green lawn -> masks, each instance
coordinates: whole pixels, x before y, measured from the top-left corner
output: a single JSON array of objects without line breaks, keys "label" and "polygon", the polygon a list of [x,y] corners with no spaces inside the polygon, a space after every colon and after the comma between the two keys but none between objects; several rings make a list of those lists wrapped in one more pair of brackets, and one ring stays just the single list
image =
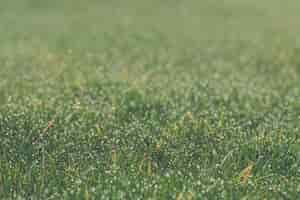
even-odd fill
[{"label": "green lawn", "polygon": [[1,0],[0,5],[0,199],[68,199],[72,200],[109,199],[174,199],[179,200],[210,199],[300,199],[300,2],[292,0],[254,0],[154,0],[150,1],[132,0]]}]

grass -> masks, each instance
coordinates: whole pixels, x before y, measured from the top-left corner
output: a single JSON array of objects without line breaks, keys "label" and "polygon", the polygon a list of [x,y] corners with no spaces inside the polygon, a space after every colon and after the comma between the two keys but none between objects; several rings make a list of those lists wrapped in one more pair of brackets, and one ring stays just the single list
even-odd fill
[{"label": "grass", "polygon": [[300,2],[289,0],[283,6],[280,0],[240,1],[236,0],[212,1],[205,0],[165,1],[112,0],[62,1],[57,0],[42,2],[35,0],[10,1],[2,0],[0,10],[0,199],[214,199],[300,199],[300,163],[300,63],[299,12]]}]

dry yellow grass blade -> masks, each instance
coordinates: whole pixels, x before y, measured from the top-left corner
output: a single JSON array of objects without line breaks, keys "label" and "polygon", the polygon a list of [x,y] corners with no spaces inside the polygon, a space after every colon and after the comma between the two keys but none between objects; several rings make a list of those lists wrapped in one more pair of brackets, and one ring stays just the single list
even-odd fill
[{"label": "dry yellow grass blade", "polygon": [[177,195],[176,200],[192,200],[193,198],[193,194],[190,192],[181,192]]},{"label": "dry yellow grass blade", "polygon": [[250,162],[250,164],[243,170],[242,171],[240,174],[240,180],[243,185],[246,185],[248,182],[249,177],[251,176],[254,165],[254,162]]},{"label": "dry yellow grass blade", "polygon": [[148,159],[147,173],[149,177],[150,176],[152,175],[152,163],[150,159]]},{"label": "dry yellow grass blade", "polygon": [[183,200],[183,193],[182,192],[178,194],[176,198],[176,200]]},{"label": "dry yellow grass blade", "polygon": [[113,146],[112,151],[111,158],[113,165],[116,165],[117,161],[117,151],[115,146]]},{"label": "dry yellow grass blade", "polygon": [[143,160],[142,160],[140,165],[139,166],[139,171],[141,172],[146,171],[142,169],[145,167],[146,167],[146,169],[148,176],[151,176],[152,174],[152,170],[153,172],[152,167],[152,162],[148,155],[146,154],[144,154],[144,156]]}]

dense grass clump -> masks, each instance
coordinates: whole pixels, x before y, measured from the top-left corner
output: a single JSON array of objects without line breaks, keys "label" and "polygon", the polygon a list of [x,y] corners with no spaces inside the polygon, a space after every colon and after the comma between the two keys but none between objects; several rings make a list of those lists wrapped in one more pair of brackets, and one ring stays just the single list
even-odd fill
[{"label": "dense grass clump", "polygon": [[299,3],[290,0],[284,5],[278,0],[243,1],[233,0],[218,1],[203,0],[165,1],[111,0],[103,1],[89,0],[85,1],[57,0],[42,2],[35,0],[22,0],[18,2],[3,0],[0,9],[0,199],[190,199],[300,199],[300,54]]}]

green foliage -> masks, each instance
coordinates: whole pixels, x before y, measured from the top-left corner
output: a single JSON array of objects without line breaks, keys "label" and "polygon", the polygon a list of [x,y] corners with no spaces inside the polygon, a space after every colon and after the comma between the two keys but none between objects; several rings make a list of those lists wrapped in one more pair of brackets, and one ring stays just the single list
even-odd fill
[{"label": "green foliage", "polygon": [[219,1],[197,0],[171,1],[105,0],[73,1],[69,0],[40,2],[36,0],[9,1],[1,1],[0,13],[0,199],[209,199],[300,199],[300,163],[300,76],[298,12],[300,4],[290,0],[284,7],[279,0],[246,1],[230,0]]}]

